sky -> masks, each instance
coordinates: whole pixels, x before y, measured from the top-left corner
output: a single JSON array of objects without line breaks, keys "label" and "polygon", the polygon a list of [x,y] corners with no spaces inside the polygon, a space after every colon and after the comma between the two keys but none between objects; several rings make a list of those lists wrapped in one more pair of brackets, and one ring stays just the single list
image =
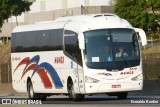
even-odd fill
[{"label": "sky", "polygon": [[[32,9],[28,12],[31,13],[35,13],[39,12],[50,11],[55,10],[68,8],[79,7],[82,5],[85,6],[98,6],[109,5],[109,1],[111,0],[37,0],[31,5],[30,9]],[[19,22],[24,22],[24,12],[22,15],[17,17]],[[14,17],[10,18],[9,17],[9,22],[16,22],[16,18]]]}]

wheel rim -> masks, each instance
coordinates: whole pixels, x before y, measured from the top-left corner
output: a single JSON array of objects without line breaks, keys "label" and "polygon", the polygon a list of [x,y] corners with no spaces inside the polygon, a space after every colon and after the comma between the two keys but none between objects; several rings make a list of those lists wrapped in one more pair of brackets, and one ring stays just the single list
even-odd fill
[{"label": "wheel rim", "polygon": [[76,98],[75,97],[75,94],[73,82],[71,82],[68,87],[69,98],[72,99]]},{"label": "wheel rim", "polygon": [[30,84],[29,91],[30,97],[33,98],[34,93],[32,84]]},{"label": "wheel rim", "polygon": [[73,84],[72,83],[71,90],[71,94],[72,98],[75,98],[75,93]]}]

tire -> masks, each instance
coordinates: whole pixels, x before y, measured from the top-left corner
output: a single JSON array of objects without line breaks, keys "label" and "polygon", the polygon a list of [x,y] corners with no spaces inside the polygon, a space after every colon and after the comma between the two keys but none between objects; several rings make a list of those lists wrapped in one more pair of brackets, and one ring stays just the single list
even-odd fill
[{"label": "tire", "polygon": [[40,98],[40,95],[34,92],[32,82],[30,80],[27,85],[27,88],[29,99],[36,100]]},{"label": "tire", "polygon": [[74,89],[74,85],[73,82],[71,82],[68,87],[69,98],[74,101],[80,101],[84,99],[84,95],[80,94],[76,94]]},{"label": "tire", "polygon": [[126,92],[124,93],[119,93],[117,96],[119,100],[127,99],[127,97],[128,93]]},{"label": "tire", "polygon": [[34,92],[32,82],[31,81],[27,84],[28,96],[29,94],[29,99],[35,100],[39,100],[46,101],[47,97],[47,95],[43,94],[36,93]]}]

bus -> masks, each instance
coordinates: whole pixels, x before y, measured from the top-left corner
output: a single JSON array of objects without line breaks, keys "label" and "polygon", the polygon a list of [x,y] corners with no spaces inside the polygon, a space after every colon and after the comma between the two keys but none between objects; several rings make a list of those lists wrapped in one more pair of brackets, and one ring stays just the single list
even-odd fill
[{"label": "bus", "polygon": [[33,24],[17,26],[12,32],[11,60],[12,64],[12,83],[13,87],[17,92],[28,93],[29,99],[37,99],[46,100],[48,96],[55,95],[68,95],[71,100],[75,101],[82,100],[87,95],[104,94],[112,96],[112,95],[117,96],[118,99],[126,99],[129,92],[142,90],[143,86],[143,79],[142,58],[140,48],[140,40],[143,46],[147,44],[146,35],[144,31],[139,28],[135,28],[127,21],[114,14],[105,13],[107,14],[94,14],[73,16],[61,17],[56,19],[52,21],[38,22]]}]

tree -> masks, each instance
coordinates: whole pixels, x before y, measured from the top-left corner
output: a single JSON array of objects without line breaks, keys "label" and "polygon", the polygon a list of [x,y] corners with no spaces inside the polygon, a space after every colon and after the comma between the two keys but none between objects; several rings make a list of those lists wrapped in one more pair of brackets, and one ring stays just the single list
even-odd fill
[{"label": "tree", "polygon": [[129,21],[134,27],[138,27],[143,29],[147,32],[156,32],[157,30],[160,26],[158,23],[159,21],[160,23],[160,18],[158,17],[160,17],[157,13],[157,12],[160,8],[160,4],[159,0],[117,0],[117,2],[114,7],[115,12],[121,17]]},{"label": "tree", "polygon": [[[1,21],[0,25],[0,29],[2,27],[4,20],[5,20],[12,16],[16,16],[17,18],[17,16],[22,14],[22,13],[30,10],[30,7],[35,0],[34,1],[32,0],[0,0],[0,15],[1,19],[0,23]],[[18,23],[17,24],[18,26]]]}]

